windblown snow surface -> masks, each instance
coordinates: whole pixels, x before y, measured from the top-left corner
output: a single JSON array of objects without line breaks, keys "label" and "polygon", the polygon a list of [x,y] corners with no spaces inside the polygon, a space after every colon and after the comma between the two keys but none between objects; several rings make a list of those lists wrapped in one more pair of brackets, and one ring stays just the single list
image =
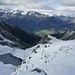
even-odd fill
[{"label": "windblown snow surface", "polygon": [[[29,49],[25,50],[25,52],[23,52],[21,51],[22,52],[17,52],[16,52],[12,54],[20,58],[24,59],[24,60],[21,65],[16,68],[15,72],[14,72],[10,75],[75,75],[75,40],[63,41],[55,38],[51,36],[49,36],[52,40],[47,44],[42,44],[36,45],[36,46]],[[22,53],[23,53],[21,54],[19,53]]]}]

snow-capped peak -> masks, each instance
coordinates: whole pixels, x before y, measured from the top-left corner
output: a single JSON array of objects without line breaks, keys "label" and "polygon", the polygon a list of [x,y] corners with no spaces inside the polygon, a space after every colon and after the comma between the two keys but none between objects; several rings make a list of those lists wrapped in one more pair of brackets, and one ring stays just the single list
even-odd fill
[{"label": "snow-capped peak", "polygon": [[47,17],[49,16],[36,11],[28,11],[26,15],[39,17]]},{"label": "snow-capped peak", "polygon": [[28,13],[26,14],[31,15],[42,15],[38,12],[34,11],[28,11]]}]

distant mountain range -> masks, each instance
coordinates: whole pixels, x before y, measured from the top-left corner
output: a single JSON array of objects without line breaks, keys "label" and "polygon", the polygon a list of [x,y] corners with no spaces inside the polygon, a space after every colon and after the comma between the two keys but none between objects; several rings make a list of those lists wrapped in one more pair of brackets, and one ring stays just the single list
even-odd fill
[{"label": "distant mountain range", "polygon": [[62,33],[69,30],[74,30],[75,32],[75,17],[65,16],[64,15],[56,16],[57,15],[50,16],[43,14],[40,13],[35,11],[28,11],[25,15],[24,13],[23,15],[24,11],[16,10],[17,11],[8,10],[4,10],[2,11],[1,9],[0,16],[0,20],[6,21],[5,22],[10,24],[13,25],[17,26],[24,30],[29,32],[38,34],[43,33],[49,34],[58,33]]},{"label": "distant mountain range", "polygon": [[15,48],[13,47],[22,48],[23,49],[28,48],[35,45],[39,42],[40,38],[40,37],[33,34],[31,34],[23,30],[22,30],[19,28],[15,26],[12,26],[2,21],[0,21],[0,43],[1,45],[5,45]]}]

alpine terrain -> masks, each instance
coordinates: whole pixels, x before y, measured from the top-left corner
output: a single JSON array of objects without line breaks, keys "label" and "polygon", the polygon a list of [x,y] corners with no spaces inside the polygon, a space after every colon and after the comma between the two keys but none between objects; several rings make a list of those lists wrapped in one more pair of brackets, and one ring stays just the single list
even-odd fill
[{"label": "alpine terrain", "polygon": [[74,30],[75,32],[75,17],[71,16],[73,17],[69,16],[59,15],[59,16],[55,14],[52,16],[48,16],[50,15],[43,14],[39,12],[33,11],[29,11],[27,12],[19,10],[12,10],[6,9],[8,10],[2,9],[0,12],[0,20],[2,20],[11,25],[14,25],[20,27],[22,29],[31,33],[40,34],[40,33],[51,34],[64,33],[66,31],[70,30]]},{"label": "alpine terrain", "polygon": [[[34,11],[27,11],[27,12],[19,10],[4,9],[0,9],[0,75],[75,75],[75,17],[71,16],[57,15],[56,14],[52,16]],[[14,4],[15,8],[17,3],[17,7],[18,5],[17,1],[18,2],[20,0],[16,0],[15,5],[13,1],[12,0],[12,4],[10,0],[9,2],[5,0],[5,3],[3,3],[3,1],[0,1],[0,5],[2,3],[4,6],[4,4],[9,6]],[[26,2],[30,2],[33,6],[34,4],[34,3],[32,4],[29,0]],[[35,7],[39,5],[35,4]],[[45,5],[44,2],[43,5]],[[33,1],[36,2],[35,0]],[[41,6],[42,8],[42,3]],[[25,5],[24,3],[23,5]],[[28,4],[27,6],[29,6]],[[57,4],[56,6],[58,6]],[[24,1],[25,3],[25,0]],[[20,5],[19,6],[20,8]]]},{"label": "alpine terrain", "polygon": [[30,53],[25,59],[20,66],[17,67],[19,68],[16,68],[15,72],[10,75],[75,75],[75,66],[74,68],[75,64],[75,57],[74,59],[75,53],[75,40],[69,40],[65,41],[54,38],[56,37],[48,36],[50,39],[51,37],[51,39],[48,44],[39,44],[31,48],[32,49],[31,52],[32,50],[31,54],[30,51],[27,53]]}]

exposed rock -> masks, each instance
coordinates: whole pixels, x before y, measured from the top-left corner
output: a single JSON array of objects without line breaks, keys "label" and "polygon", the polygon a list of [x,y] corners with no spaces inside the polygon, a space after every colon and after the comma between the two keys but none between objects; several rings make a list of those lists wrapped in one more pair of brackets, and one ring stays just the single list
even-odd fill
[{"label": "exposed rock", "polygon": [[61,39],[64,40],[71,40],[75,39],[75,31],[69,31],[65,33]]},{"label": "exposed rock", "polygon": [[35,71],[39,73],[43,72],[45,74],[43,75],[47,75],[48,74],[44,71],[38,68],[36,68],[30,72],[34,72]]},{"label": "exposed rock", "polygon": [[42,37],[39,43],[43,44],[47,43],[52,39],[48,38],[48,35],[44,34],[40,34],[41,38]]}]

